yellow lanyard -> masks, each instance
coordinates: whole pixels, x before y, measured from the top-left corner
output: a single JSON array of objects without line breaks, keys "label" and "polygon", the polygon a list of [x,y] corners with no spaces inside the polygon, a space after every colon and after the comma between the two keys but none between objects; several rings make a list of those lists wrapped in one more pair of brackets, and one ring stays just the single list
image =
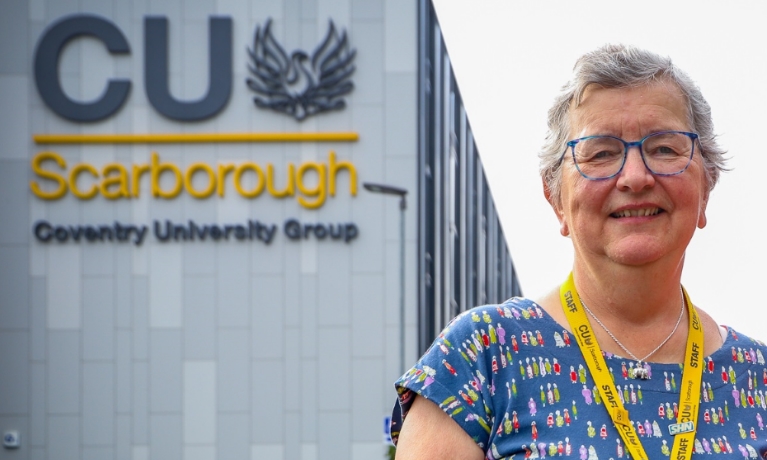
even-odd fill
[{"label": "yellow lanyard", "polygon": [[[639,460],[649,459],[630,420],[628,412],[621,401],[609,370],[602,355],[602,351],[596,339],[575,287],[572,272],[565,283],[561,286],[560,295],[564,311],[584,358],[601,395],[612,421],[622,438],[632,458]],[[685,460],[691,458],[698,415],[700,392],[703,369],[701,363],[704,336],[700,319],[685,290],[682,288],[689,315],[689,329],[686,348],[677,422],[669,426],[669,433],[675,436],[670,459]]]}]

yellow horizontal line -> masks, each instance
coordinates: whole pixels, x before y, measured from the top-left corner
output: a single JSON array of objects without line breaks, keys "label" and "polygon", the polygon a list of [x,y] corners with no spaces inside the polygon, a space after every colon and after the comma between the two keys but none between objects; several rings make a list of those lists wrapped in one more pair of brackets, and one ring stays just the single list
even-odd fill
[{"label": "yellow horizontal line", "polygon": [[38,144],[124,144],[157,143],[236,143],[263,142],[353,142],[358,140],[359,136],[357,132],[289,132],[285,133],[207,133],[145,134],[34,134],[33,141]]}]

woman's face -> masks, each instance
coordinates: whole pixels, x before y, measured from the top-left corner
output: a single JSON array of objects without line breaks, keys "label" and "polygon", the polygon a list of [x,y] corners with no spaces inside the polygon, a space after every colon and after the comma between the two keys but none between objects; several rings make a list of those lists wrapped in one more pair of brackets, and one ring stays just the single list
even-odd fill
[{"label": "woman's face", "polygon": [[[708,195],[708,189],[698,145],[696,141],[696,152],[687,170],[675,176],[656,176],[646,169],[637,147],[631,148],[621,174],[609,179],[594,181],[582,177],[575,167],[570,154],[564,156],[560,205],[550,199],[560,222],[562,234],[572,238],[577,257],[606,258],[621,264],[637,266],[653,262],[667,256],[682,258],[696,227],[703,228],[706,223],[705,212]],[[639,140],[651,133],[661,131],[690,131],[684,97],[676,85],[664,81],[633,88],[605,88],[594,86],[587,88],[580,105],[570,110],[571,129],[570,138],[574,139],[592,135],[609,135],[619,137],[629,142]]]}]

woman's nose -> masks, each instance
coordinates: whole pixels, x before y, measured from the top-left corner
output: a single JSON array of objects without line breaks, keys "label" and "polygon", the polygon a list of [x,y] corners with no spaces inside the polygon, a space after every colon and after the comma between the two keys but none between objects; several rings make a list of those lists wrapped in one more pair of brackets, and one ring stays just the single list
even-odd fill
[{"label": "woman's nose", "polygon": [[640,191],[653,185],[655,181],[655,177],[652,173],[646,166],[641,155],[639,146],[631,146],[628,150],[624,165],[618,177],[617,187],[624,189],[628,189],[632,191]]}]

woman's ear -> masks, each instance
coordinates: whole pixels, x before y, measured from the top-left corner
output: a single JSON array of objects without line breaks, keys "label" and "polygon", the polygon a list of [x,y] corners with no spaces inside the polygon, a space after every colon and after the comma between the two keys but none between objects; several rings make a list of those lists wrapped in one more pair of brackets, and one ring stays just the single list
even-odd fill
[{"label": "woman's ear", "polygon": [[570,233],[567,223],[566,217],[562,209],[560,197],[553,196],[551,191],[547,184],[545,179],[542,178],[542,184],[545,198],[549,203],[555,213],[560,224],[560,232],[562,236],[569,237]]},{"label": "woman's ear", "polygon": [[700,206],[697,225],[698,229],[703,229],[707,224],[706,210],[709,197],[709,191],[706,191]]}]

